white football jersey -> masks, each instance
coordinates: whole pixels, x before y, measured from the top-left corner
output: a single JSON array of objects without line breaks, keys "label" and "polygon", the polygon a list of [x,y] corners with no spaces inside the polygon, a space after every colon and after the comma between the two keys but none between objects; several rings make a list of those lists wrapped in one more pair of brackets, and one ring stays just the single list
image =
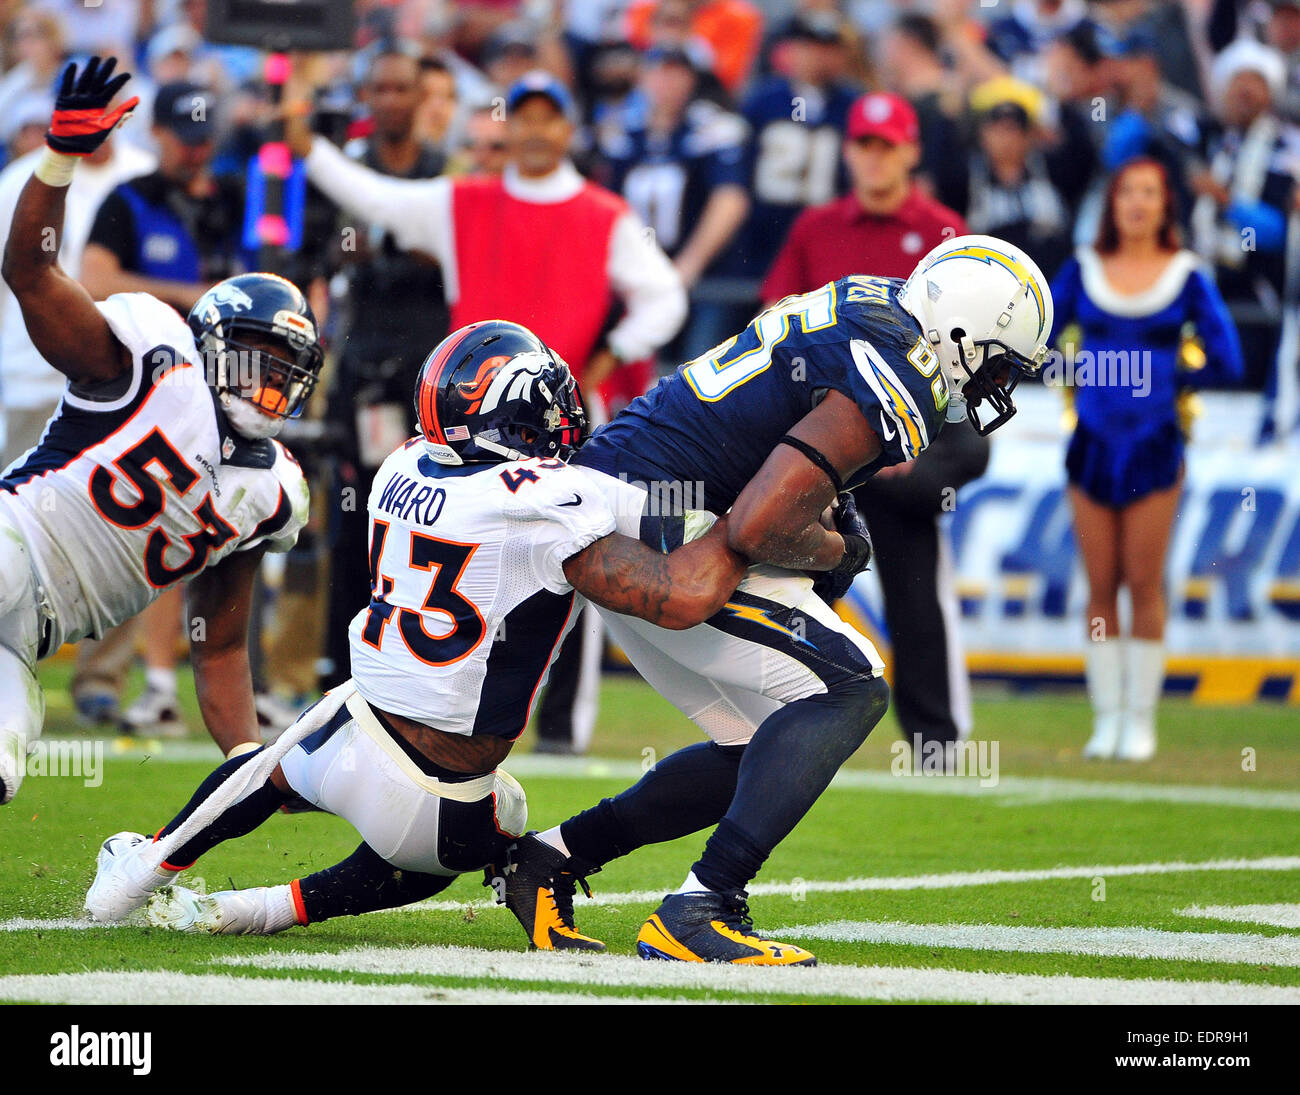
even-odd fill
[{"label": "white football jersey", "polygon": [[164,589],[239,551],[264,544],[274,551],[289,550],[308,517],[308,487],[299,465],[282,445],[272,440],[250,441],[233,432],[206,380],[201,358],[187,324],[173,309],[148,294],[118,294],[97,305],[132,358],[132,372],[114,381],[69,386],[39,445],[15,462],[0,481],[0,514],[20,532],[29,549],[42,591],[50,630],[42,652],[51,652],[64,642],[101,634],[142,611]]},{"label": "white football jersey", "polygon": [[369,495],[371,603],[352,620],[349,633],[353,682],[362,696],[374,706],[450,733],[519,737],[552,661],[582,602],[565,578],[563,561],[615,530],[615,513],[608,499],[581,471],[558,460],[533,459],[489,465],[445,466],[432,461],[418,437],[390,455],[377,473]]}]

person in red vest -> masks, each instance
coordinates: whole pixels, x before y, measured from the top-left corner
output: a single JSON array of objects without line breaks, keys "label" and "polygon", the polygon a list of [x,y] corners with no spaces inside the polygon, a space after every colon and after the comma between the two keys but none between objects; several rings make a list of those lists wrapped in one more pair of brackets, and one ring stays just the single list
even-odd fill
[{"label": "person in red vest", "polygon": [[[507,318],[530,328],[568,363],[589,397],[620,363],[649,358],[679,330],[687,314],[686,292],[671,263],[621,197],[582,178],[567,156],[574,133],[574,105],[568,89],[552,75],[538,70],[518,80],[505,97],[510,160],[501,176],[402,180],[381,175],[351,160],[322,137],[310,138],[301,118],[288,129],[292,150],[304,158],[309,180],[337,205],[366,222],[388,229],[400,248],[428,253],[442,265],[453,329],[484,319]],[[622,319],[604,334],[608,315],[616,301],[625,309]]]},{"label": "person in red vest", "polygon": [[[567,156],[575,131],[573,101],[567,88],[551,74],[536,70],[517,81],[506,94],[508,162],[503,175],[407,180],[382,175],[353,161],[326,140],[309,136],[304,117],[290,118],[287,132],[293,152],[304,158],[309,180],[334,202],[363,221],[389,230],[398,247],[432,255],[441,265],[453,329],[481,320],[504,318],[528,327],[567,362],[582,386],[594,422],[604,421],[598,392],[620,366],[644,362],[677,333],[687,316],[686,289],[671,262],[621,196],[583,179]],[[548,688],[538,710],[539,750],[582,753],[595,724],[602,629],[596,612],[589,611],[564,645],[551,670]],[[611,328],[607,322],[616,303],[623,315]]]}]

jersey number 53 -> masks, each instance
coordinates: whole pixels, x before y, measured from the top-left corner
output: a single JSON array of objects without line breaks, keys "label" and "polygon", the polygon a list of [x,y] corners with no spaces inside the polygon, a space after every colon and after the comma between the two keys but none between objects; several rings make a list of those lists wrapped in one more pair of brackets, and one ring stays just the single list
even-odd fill
[{"label": "jersey number 53", "polygon": [[[161,469],[163,479],[182,496],[201,478],[156,427],[114,462],[116,474],[102,465],[96,467],[90,476],[89,491],[92,503],[107,521],[123,529],[142,529],[164,512],[166,497],[162,484],[149,470],[152,465]],[[146,541],[145,570],[147,579],[156,588],[162,588],[201,571],[207,564],[210,553],[238,535],[238,531],[217,513],[210,493],[206,493],[192,512],[200,526],[199,531],[183,537],[191,555],[174,568],[165,562],[167,550],[174,546],[162,528],[153,528]],[[139,496],[138,500],[126,503],[120,502],[115,488],[125,479]]]}]

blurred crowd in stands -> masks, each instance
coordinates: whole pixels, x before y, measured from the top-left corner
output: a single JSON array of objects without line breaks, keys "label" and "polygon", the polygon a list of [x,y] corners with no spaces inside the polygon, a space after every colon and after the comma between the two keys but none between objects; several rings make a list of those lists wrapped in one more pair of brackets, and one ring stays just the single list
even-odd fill
[{"label": "blurred crowd in stands", "polygon": [[[1160,162],[1175,193],[1183,241],[1207,263],[1242,337],[1246,387],[1269,399],[1277,384],[1283,312],[1300,290],[1300,0],[358,0],[356,49],[294,60],[311,100],[311,128],[375,171],[405,179],[501,175],[528,152],[510,128],[507,92],[537,69],[553,77],[542,93],[572,126],[570,156],[581,175],[621,195],[667,258],[690,302],[677,330],[663,330],[654,352],[612,336],[576,366],[612,413],[666,370],[734,334],[765,302],[805,286],[824,249],[888,225],[894,270],[863,254],[860,272],[902,274],[945,232],[987,232],[1022,246],[1052,279],[1077,247],[1095,241],[1111,173],[1137,156]],[[274,111],[258,49],[214,43],[206,34],[207,0],[0,0],[0,140],[9,163],[40,147],[63,64],[96,52],[118,54],[142,103],[70,202],[63,263],[97,295],[146,288],[184,312],[213,281],[258,264],[256,224],[266,194],[255,159]],[[336,207],[297,169],[285,191],[291,235],[281,271],[306,290],[330,340],[331,366],[315,422],[294,448],[326,485],[314,535],[300,549],[305,575],[331,550],[331,529],[365,506],[366,471],[412,429],[409,392],[423,356],[448,330],[455,300],[444,264]],[[11,297],[0,308],[0,390],[7,428],[6,463],[32,445],[60,396],[59,378],[22,350]],[[0,237],[5,233],[24,168],[0,177]],[[606,335],[637,305],[634,285],[612,296]],[[1261,440],[1294,428],[1262,414]],[[285,629],[290,636],[324,631],[324,609],[319,619]],[[315,685],[306,669],[283,688],[305,694]],[[357,606],[343,597],[333,615],[345,622]],[[364,593],[364,558],[353,584]],[[293,561],[283,590],[296,590]]]}]

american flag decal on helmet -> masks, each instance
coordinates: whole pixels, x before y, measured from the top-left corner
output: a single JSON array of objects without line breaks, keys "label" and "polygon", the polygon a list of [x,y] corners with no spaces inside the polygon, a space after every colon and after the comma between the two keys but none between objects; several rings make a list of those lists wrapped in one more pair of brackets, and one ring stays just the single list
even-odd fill
[{"label": "american flag decal on helmet", "polygon": [[464,441],[469,439],[470,435],[468,427],[461,425],[455,425],[444,428],[444,435],[448,441]]}]

